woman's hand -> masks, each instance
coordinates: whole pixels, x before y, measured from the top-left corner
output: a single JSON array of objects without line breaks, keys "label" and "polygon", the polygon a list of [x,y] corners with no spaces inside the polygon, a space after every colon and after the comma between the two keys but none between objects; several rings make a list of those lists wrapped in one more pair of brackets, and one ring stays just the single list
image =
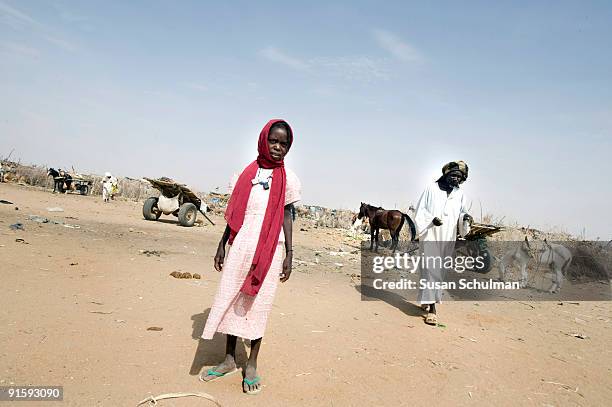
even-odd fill
[{"label": "woman's hand", "polygon": [[214,258],[214,266],[217,271],[222,271],[225,255],[225,245],[228,241],[230,236],[231,231],[229,225],[226,225],[223,235],[219,243],[218,248],[216,254]]},{"label": "woman's hand", "polygon": [[286,255],[283,263],[283,267],[282,271],[280,275],[280,281],[284,283],[288,280],[292,271],[292,256],[293,252],[292,247],[292,230],[293,224],[292,213],[291,215],[293,204],[289,204],[284,207],[283,229],[285,240],[285,247]]},{"label": "woman's hand", "polygon": [[292,270],[292,251],[288,251],[284,260],[283,265],[283,269],[280,275],[280,281],[284,283],[288,280],[291,274]]},{"label": "woman's hand", "polygon": [[223,244],[219,244],[216,254],[214,258],[214,266],[216,270],[220,272],[222,269],[224,261],[225,255],[225,248]]},{"label": "woman's hand", "polygon": [[434,217],[432,221],[432,223],[436,226],[441,226],[443,224],[442,220],[437,217]]}]

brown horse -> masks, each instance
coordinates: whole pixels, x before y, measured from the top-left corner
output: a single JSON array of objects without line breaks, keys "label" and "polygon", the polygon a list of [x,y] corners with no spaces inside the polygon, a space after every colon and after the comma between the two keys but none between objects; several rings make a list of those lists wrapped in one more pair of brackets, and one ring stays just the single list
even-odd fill
[{"label": "brown horse", "polygon": [[370,251],[374,246],[374,241],[376,245],[375,251],[378,251],[378,243],[379,229],[389,229],[392,240],[391,250],[395,252],[399,243],[399,235],[405,221],[407,221],[411,231],[411,241],[414,241],[416,236],[416,228],[414,223],[408,215],[398,210],[385,210],[380,207],[375,207],[362,202],[358,216],[359,220],[367,216],[370,226],[371,242]]}]

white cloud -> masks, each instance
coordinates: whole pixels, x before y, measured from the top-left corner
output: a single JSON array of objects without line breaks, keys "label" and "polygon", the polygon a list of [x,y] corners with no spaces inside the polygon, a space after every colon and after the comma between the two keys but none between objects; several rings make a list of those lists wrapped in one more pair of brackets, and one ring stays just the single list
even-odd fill
[{"label": "white cloud", "polygon": [[66,40],[50,36],[46,36],[45,39],[49,42],[65,50],[73,52],[77,50],[78,47],[74,44]]},{"label": "white cloud", "polygon": [[373,34],[380,47],[381,47],[388,52],[394,57],[405,62],[422,62],[424,58],[418,50],[407,42],[403,41],[398,37],[392,33],[384,30],[373,30]]},{"label": "white cloud", "polygon": [[208,87],[206,85],[199,83],[190,82],[185,84],[187,87],[194,90],[203,92],[208,91]]},{"label": "white cloud", "polygon": [[355,57],[314,58],[309,61],[310,65],[317,68],[317,72],[323,75],[327,75],[331,76],[340,77],[346,80],[368,81],[379,80],[389,80],[389,75],[387,65],[385,60],[362,56]]},{"label": "white cloud", "polygon": [[69,10],[61,9],[59,12],[60,18],[65,21],[71,23],[75,23],[84,22],[90,20],[85,16],[80,14],[74,13],[75,12]]},{"label": "white cloud", "polygon": [[14,28],[18,28],[25,25],[30,25],[41,26],[38,22],[31,17],[25,13],[20,11],[5,3],[0,1],[0,11],[1,21],[3,21],[9,25]]},{"label": "white cloud", "polygon": [[315,57],[307,59],[302,59],[295,57],[289,55],[277,48],[270,46],[260,51],[260,54],[272,62],[278,63],[299,71],[306,71],[313,75],[338,77],[350,81],[355,80],[362,81],[385,80],[389,79],[386,59],[378,59],[365,56],[335,57]]},{"label": "white cloud", "polygon": [[275,47],[270,46],[260,51],[260,54],[271,61],[279,63],[287,66],[297,70],[306,70],[309,68],[307,63],[297,58],[288,55],[283,52]]},{"label": "white cloud", "polygon": [[334,97],[338,96],[338,93],[334,88],[326,86],[317,86],[315,87],[310,89],[310,92],[318,97],[323,97],[327,98]]},{"label": "white cloud", "polygon": [[64,50],[75,52],[78,48],[75,44],[54,34],[54,30],[50,27],[43,24],[27,14],[1,1],[0,2],[0,21],[16,29],[22,30],[24,28],[39,35],[45,40]]},{"label": "white cloud", "polygon": [[16,55],[14,54],[30,57],[38,57],[40,53],[37,49],[21,44],[10,42],[2,42],[0,45],[0,51],[11,54]]},{"label": "white cloud", "polygon": [[[71,8],[69,9],[65,5],[61,4],[51,4],[56,10],[59,17],[64,22],[79,28],[81,30],[90,32],[95,29],[91,19],[87,16],[79,13]],[[71,4],[72,8],[76,5]]]}]

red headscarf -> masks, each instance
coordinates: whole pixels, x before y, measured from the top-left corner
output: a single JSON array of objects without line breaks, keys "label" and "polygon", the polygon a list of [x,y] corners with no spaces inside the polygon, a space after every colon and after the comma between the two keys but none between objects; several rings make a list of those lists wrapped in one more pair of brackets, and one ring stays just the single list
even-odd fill
[{"label": "red headscarf", "polygon": [[271,127],[276,123],[281,122],[287,125],[289,132],[288,136],[289,148],[293,141],[293,133],[289,125],[284,120],[273,119],[266,124],[260,133],[258,144],[258,158],[245,168],[238,179],[231,196],[225,214],[225,218],[230,228],[230,236],[229,241],[231,245],[243,222],[250,193],[253,186],[251,181],[255,178],[258,168],[273,169],[273,178],[267,206],[258,242],[250,270],[240,291],[247,295],[256,296],[270,267],[281,232],[284,216],[284,208],[286,184],[286,175],[283,161],[275,161],[270,157],[268,139]]}]

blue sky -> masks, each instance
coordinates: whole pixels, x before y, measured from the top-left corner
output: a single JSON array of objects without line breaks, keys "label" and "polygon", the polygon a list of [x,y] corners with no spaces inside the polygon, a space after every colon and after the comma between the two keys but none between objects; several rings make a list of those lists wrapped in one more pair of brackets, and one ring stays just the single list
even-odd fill
[{"label": "blue sky", "polygon": [[463,158],[470,166],[470,178],[464,186],[478,218],[481,211],[526,225],[586,233],[589,238],[612,239],[612,218],[609,210],[612,197],[607,165],[612,151],[612,48],[612,4],[608,2],[373,2],[250,2],[158,1],[28,1],[0,0],[0,156],[12,150],[24,161],[58,167],[74,167],[83,172],[111,171],[120,176],[169,176],[203,190],[226,185],[228,178],[254,158],[258,132],[269,118],[284,117],[293,127],[297,138],[287,160],[303,181],[305,203],[356,209],[361,200],[391,208],[415,203],[426,182],[434,179],[446,161]]}]

